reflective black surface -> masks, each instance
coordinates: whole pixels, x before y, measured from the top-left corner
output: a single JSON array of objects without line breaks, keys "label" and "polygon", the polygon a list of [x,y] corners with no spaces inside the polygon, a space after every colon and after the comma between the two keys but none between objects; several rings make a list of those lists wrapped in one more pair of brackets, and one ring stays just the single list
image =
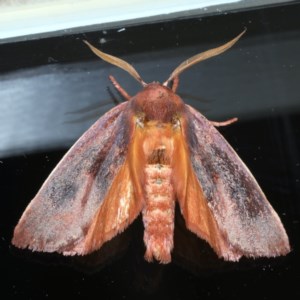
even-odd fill
[{"label": "reflective black surface", "polygon": [[[114,29],[105,33],[96,31],[83,34],[1,45],[0,77],[2,110],[0,136],[2,143],[0,165],[1,205],[0,210],[0,260],[2,273],[1,286],[1,299],[55,299],[62,297],[113,299],[131,299],[137,296],[152,299],[202,299],[206,298],[257,299],[272,299],[276,296],[288,299],[299,297],[300,211],[300,99],[299,95],[300,5],[288,6],[242,12],[126,28],[122,33]],[[179,91],[184,99],[211,119],[220,120],[235,116],[239,117],[240,122],[220,130],[253,173],[273,206],[280,216],[290,238],[292,252],[287,256],[274,259],[243,259],[238,263],[229,263],[218,259],[209,247],[186,229],[178,210],[176,217],[175,246],[172,263],[168,265],[150,264],[144,261],[143,226],[141,219],[137,219],[126,231],[108,243],[98,252],[83,258],[74,257],[68,258],[54,254],[42,254],[14,248],[10,243],[14,227],[26,206],[70,145],[84,132],[97,116],[115,104],[107,90],[109,83],[105,78],[110,74],[115,75],[125,89],[134,94],[140,87],[123,72],[96,60],[80,41],[84,38],[95,44],[102,38],[107,39],[102,45],[103,50],[122,57],[134,64],[146,82],[166,79],[170,72],[184,59],[196,53],[221,44],[239,33],[246,26],[248,30],[246,36],[229,52],[189,70],[182,76]]]}]

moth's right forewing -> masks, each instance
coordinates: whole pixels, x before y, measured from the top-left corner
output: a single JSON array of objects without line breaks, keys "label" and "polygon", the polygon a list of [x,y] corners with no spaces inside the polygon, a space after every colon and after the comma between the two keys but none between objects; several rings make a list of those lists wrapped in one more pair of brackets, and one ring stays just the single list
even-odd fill
[{"label": "moth's right forewing", "polygon": [[[277,214],[271,206],[251,173],[232,148],[221,135],[205,117],[186,104],[186,116],[187,120],[186,133],[193,171],[197,178],[199,194],[202,193],[217,226],[218,236],[214,241],[207,239],[218,254],[228,260],[237,260],[242,256],[258,257],[263,256],[269,257],[287,254],[290,250],[288,238],[284,228]],[[190,229],[201,236],[201,228],[196,224],[190,223]],[[194,214],[193,210],[187,210],[184,216],[187,221],[189,214]],[[186,198],[185,203],[196,200]],[[211,233],[215,230],[211,226]]]},{"label": "moth's right forewing", "polygon": [[14,232],[13,244],[21,248],[28,248],[38,251],[50,252],[54,251],[73,254],[73,249],[79,249],[78,245],[83,242],[94,216],[97,211],[126,158],[130,134],[129,127],[124,124],[127,120],[125,112],[128,102],[119,105],[111,110],[102,117],[83,135],[67,153],[50,175],[23,214]]}]

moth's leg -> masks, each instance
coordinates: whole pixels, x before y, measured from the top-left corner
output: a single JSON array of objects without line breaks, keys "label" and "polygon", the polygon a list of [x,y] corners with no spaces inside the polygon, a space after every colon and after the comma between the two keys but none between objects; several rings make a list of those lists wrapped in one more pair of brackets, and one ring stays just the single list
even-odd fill
[{"label": "moth's leg", "polygon": [[231,119],[221,122],[210,121],[211,124],[216,127],[226,126],[231,124],[239,120],[237,119],[239,118],[231,118]]},{"label": "moth's leg", "polygon": [[132,98],[120,85],[112,75],[110,75],[109,78],[112,83],[116,89],[126,100],[130,100]]},{"label": "moth's leg", "polygon": [[172,91],[175,93],[178,87],[179,83],[179,77],[177,76],[175,77],[174,77],[172,85]]}]

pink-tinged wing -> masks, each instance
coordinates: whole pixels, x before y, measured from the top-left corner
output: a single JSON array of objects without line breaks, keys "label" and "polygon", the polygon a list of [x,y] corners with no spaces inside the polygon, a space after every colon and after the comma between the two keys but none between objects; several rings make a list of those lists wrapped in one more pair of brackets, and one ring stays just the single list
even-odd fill
[{"label": "pink-tinged wing", "polygon": [[[126,160],[130,137],[130,124],[126,110],[128,106],[127,102],[119,105],[108,112],[103,116],[78,140],[52,172],[35,197],[27,207],[14,231],[13,244],[18,247],[47,252],[60,252],[66,254],[83,254],[88,253],[100,247],[103,242],[124,229],[138,213],[130,210],[135,199],[128,169],[123,166]],[[116,228],[106,228],[101,232],[102,236],[98,237],[100,243],[91,245],[90,240],[94,238],[89,233],[89,242],[87,242],[87,235],[96,219],[100,217],[116,221],[108,223],[112,226],[116,224]],[[101,209],[105,201],[114,205],[112,209]],[[118,200],[122,197],[122,207],[118,210]],[[113,194],[111,190],[112,185],[119,187]],[[119,184],[115,183],[116,179],[123,181]],[[106,199],[109,193],[111,199]],[[123,207],[127,209],[124,213]]]},{"label": "pink-tinged wing", "polygon": [[[218,254],[228,260],[238,260],[241,256],[256,257],[269,257],[287,254],[290,250],[289,242],[284,228],[277,214],[271,206],[251,173],[232,148],[220,134],[205,117],[191,107],[186,105],[187,124],[185,132],[189,150],[191,164],[198,181],[199,187],[195,188],[199,194],[203,193],[213,218],[212,232],[217,231],[213,241],[205,237]],[[187,223],[188,215],[194,212],[183,212],[188,227],[200,237],[203,230],[196,224]],[[184,199],[188,202],[196,199]],[[196,209],[192,204],[191,208]]]}]

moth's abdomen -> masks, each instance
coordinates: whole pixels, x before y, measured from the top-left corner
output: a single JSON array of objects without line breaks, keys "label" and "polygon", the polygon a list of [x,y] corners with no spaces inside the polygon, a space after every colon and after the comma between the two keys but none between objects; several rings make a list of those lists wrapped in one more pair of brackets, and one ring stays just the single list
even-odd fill
[{"label": "moth's abdomen", "polygon": [[170,165],[157,163],[147,164],[145,168],[145,186],[146,202],[143,211],[142,211],[145,230],[144,231],[144,240],[146,247],[145,259],[152,262],[153,258],[163,263],[169,263],[171,260],[171,252],[173,248],[174,216],[175,203],[173,187],[171,183],[171,169]]}]

